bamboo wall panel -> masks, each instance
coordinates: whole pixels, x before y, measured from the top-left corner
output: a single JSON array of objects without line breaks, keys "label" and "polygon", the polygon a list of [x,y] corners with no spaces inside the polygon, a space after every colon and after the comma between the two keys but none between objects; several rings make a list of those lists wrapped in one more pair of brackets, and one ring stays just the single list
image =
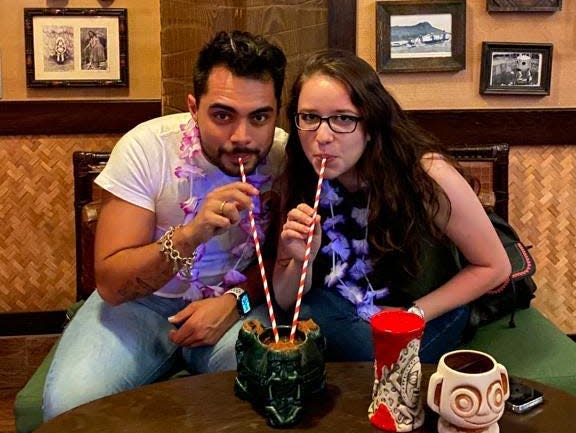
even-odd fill
[{"label": "bamboo wall panel", "polygon": [[576,333],[576,211],[576,152],[576,146],[516,146],[511,148],[509,171],[510,193],[509,207],[511,224],[516,228],[525,243],[533,246],[531,252],[536,260],[537,271],[534,277],[538,287],[534,304],[540,311],[565,332],[572,334]]},{"label": "bamboo wall panel", "polygon": [[75,271],[75,249],[72,152],[76,150],[111,150],[119,135],[105,135],[71,136],[0,136],[0,213],[2,220],[0,227],[0,312],[27,312],[66,309],[75,299],[76,294]]},{"label": "bamboo wall panel", "polygon": [[[36,136],[0,137],[0,165],[3,175],[0,179],[0,213],[2,220],[0,227],[0,312],[28,312],[64,309],[75,299],[74,234],[71,154],[75,150],[111,150],[118,135],[86,136]],[[534,303],[545,315],[566,333],[576,333],[576,216],[572,210],[576,205],[576,146],[512,146],[510,154],[510,220],[526,243],[534,245],[532,252],[539,268],[535,276],[539,288]]]}]

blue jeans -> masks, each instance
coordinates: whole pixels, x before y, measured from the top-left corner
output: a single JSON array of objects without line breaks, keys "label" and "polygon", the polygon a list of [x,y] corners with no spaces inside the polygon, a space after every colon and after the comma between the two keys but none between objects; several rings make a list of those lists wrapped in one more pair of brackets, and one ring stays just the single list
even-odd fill
[{"label": "blue jeans", "polygon": [[[172,343],[168,338],[168,331],[176,328],[166,319],[186,307],[188,300],[163,298],[154,295],[112,307],[103,300],[95,291],[80,309],[65,330],[58,344],[54,358],[46,379],[43,400],[44,419],[48,420],[63,412],[93,400],[156,381],[174,370],[179,360],[184,360],[184,367],[192,373],[201,373],[236,369],[235,344],[242,321],[235,323],[215,345],[195,348],[182,348]],[[270,324],[265,306],[259,306],[247,318],[260,320],[266,327]]]},{"label": "blue jeans", "polygon": [[[304,296],[299,317],[303,319],[312,318],[319,326],[327,341],[326,360],[331,361],[373,361],[374,357],[373,350],[371,329],[369,323],[363,320],[356,314],[356,310],[352,303],[333,291],[320,289],[313,289]],[[469,318],[469,309],[466,305],[455,309],[426,323],[419,354],[422,363],[436,363],[443,354],[457,348],[461,341],[463,332]]]}]

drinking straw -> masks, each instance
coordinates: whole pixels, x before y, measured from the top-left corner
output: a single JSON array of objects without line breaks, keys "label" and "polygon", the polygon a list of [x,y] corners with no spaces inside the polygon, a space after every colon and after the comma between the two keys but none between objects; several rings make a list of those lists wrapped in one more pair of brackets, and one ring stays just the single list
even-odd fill
[{"label": "drinking straw", "polygon": [[290,336],[290,341],[293,342],[295,337],[297,324],[303,292],[305,284],[312,243],[316,220],[316,217],[319,203],[321,190],[326,164],[326,158],[322,158],[315,198],[313,210],[313,220],[309,229],[302,268],[299,288],[298,289],[296,302]]},{"label": "drinking straw", "polygon": [[[252,236],[255,247],[260,273],[262,280],[263,286],[273,333],[276,344],[279,342],[279,336],[272,303],[269,289],[259,241],[253,211],[249,208],[249,218]],[[243,162],[242,158],[238,158],[242,182],[247,183]]]}]

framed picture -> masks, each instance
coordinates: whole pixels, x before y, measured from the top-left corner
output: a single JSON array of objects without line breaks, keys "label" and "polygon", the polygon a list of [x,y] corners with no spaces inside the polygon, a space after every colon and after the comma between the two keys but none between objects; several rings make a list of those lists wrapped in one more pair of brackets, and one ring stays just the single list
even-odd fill
[{"label": "framed picture", "polygon": [[480,84],[480,94],[510,94],[533,95],[549,95],[550,91],[553,45],[548,43],[517,43],[495,42],[483,42],[482,49],[482,58]]},{"label": "framed picture", "polygon": [[487,0],[487,10],[490,12],[551,12],[561,10],[562,6],[562,0]]},{"label": "framed picture", "polygon": [[24,8],[27,87],[54,87],[101,86],[123,87],[128,86],[127,26],[127,9],[88,9],[72,8],[56,9]]},{"label": "framed picture", "polygon": [[377,72],[455,71],[465,69],[466,57],[465,47],[466,41],[466,0],[409,0],[407,1],[377,1],[377,21],[376,25],[377,39]]}]

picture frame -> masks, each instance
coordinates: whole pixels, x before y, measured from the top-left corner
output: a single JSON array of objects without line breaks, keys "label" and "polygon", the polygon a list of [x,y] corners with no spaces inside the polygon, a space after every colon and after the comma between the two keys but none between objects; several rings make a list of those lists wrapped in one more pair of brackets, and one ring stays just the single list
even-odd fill
[{"label": "picture frame", "polygon": [[377,9],[376,18],[377,47],[376,65],[378,73],[401,72],[454,71],[466,69],[466,0],[409,0],[407,1],[378,1],[376,5]]},{"label": "picture frame", "polygon": [[506,95],[550,95],[553,50],[553,44],[549,43],[489,42],[483,42],[480,81],[480,93],[487,95],[493,94]]},{"label": "picture frame", "polygon": [[128,87],[128,76],[127,9],[47,8],[24,8],[26,71],[27,87]]},{"label": "picture frame", "polygon": [[562,0],[487,0],[487,10],[490,12],[554,12],[562,9]]}]

